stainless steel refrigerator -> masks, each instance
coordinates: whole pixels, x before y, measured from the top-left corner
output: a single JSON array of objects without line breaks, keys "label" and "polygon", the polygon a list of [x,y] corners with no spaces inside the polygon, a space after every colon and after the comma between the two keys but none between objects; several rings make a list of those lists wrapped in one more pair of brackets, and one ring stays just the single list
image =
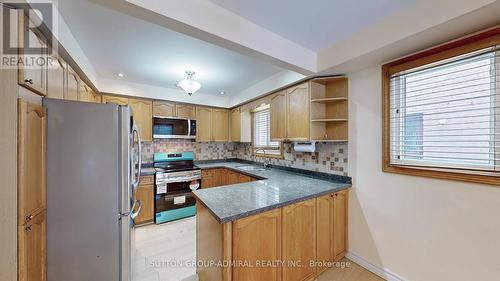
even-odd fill
[{"label": "stainless steel refrigerator", "polygon": [[47,281],[131,281],[131,263],[134,219],[141,210],[141,202],[133,201],[133,192],[139,183],[141,157],[140,136],[138,129],[134,124],[132,111],[129,107],[107,104],[96,104],[49,99],[44,99],[44,105],[47,110],[47,167]]}]

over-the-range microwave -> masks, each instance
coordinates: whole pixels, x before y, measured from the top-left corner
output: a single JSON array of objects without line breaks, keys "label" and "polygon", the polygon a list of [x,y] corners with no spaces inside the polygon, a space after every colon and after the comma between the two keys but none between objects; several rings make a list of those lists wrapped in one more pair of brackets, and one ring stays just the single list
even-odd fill
[{"label": "over-the-range microwave", "polygon": [[167,117],[153,116],[153,138],[158,139],[173,139],[177,138],[182,139],[196,139],[196,120],[192,120],[179,118]]}]

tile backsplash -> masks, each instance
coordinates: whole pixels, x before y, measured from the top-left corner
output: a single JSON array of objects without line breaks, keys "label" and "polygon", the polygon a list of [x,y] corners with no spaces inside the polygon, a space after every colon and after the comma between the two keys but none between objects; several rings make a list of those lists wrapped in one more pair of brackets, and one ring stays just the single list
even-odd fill
[{"label": "tile backsplash", "polygon": [[179,139],[171,140],[155,140],[152,142],[143,142],[143,163],[153,163],[153,154],[157,152],[195,152],[195,160],[208,160],[225,159],[236,158],[238,148],[239,144],[237,143],[204,142],[196,142],[193,140],[185,140]]},{"label": "tile backsplash", "polygon": [[[143,145],[143,162],[148,163],[153,163],[153,154],[156,152],[177,152],[194,151],[196,160],[206,160],[229,159],[235,158],[260,162],[264,162],[264,158],[253,156],[253,145],[249,143],[230,143],[208,142],[196,142],[193,140],[155,140],[152,142],[145,142]],[[316,148],[316,152],[312,153],[302,152],[294,152],[292,143],[284,143],[284,159],[279,159],[271,158],[265,163],[276,165],[327,173],[345,176],[348,176],[348,147],[347,143],[317,143]]]},{"label": "tile backsplash", "polygon": [[324,143],[316,143],[316,152],[311,153],[305,152],[294,152],[292,143],[285,143],[283,149],[284,156],[283,159],[275,158],[269,158],[257,157],[253,155],[253,146],[249,143],[245,143],[239,144],[239,149],[236,158],[258,162],[265,162],[274,165],[289,167],[327,173],[345,176],[348,176],[348,143]]}]

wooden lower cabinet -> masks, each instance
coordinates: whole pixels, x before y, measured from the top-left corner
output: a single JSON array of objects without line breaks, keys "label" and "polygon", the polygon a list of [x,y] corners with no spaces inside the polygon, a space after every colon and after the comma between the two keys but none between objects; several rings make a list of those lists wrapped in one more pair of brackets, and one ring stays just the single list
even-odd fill
[{"label": "wooden lower cabinet", "polygon": [[40,105],[32,104],[20,99],[18,103],[18,225],[23,225],[33,219],[34,215],[40,211],[46,208],[45,160],[46,160],[45,153],[46,146],[45,142],[46,136],[46,110]]},{"label": "wooden lower cabinet", "polygon": [[227,174],[228,170],[224,169],[215,169],[215,173],[214,186],[222,186],[227,185]]},{"label": "wooden lower cabinet", "polygon": [[348,243],[348,234],[347,232],[348,228],[347,224],[348,218],[348,190],[345,190],[334,194],[333,201],[333,235],[334,239],[333,242],[334,258],[336,262],[346,256],[345,255],[347,251]]},{"label": "wooden lower cabinet", "polygon": [[256,180],[251,177],[247,175],[241,174],[239,174],[239,183],[242,183],[254,181],[254,180]]},{"label": "wooden lower cabinet", "polygon": [[222,168],[214,168],[210,169],[206,169],[202,170],[202,188],[207,188],[228,185],[254,181],[257,179],[230,169]]},{"label": "wooden lower cabinet", "polygon": [[137,189],[134,194],[134,199],[142,201],[142,208],[140,213],[134,220],[136,224],[142,224],[152,222],[154,219],[154,181],[153,176],[149,176],[145,177],[142,177],[139,185]]},{"label": "wooden lower cabinet", "polygon": [[319,274],[326,270],[333,262],[338,261],[345,257],[347,250],[347,222],[348,190],[344,190],[336,193],[323,196],[316,199],[316,216],[317,230],[316,234],[317,244],[316,248],[318,265],[317,270],[317,274]]},{"label": "wooden lower cabinet", "polygon": [[205,266],[196,268],[200,281],[235,281],[258,280],[309,281],[315,280],[327,267],[316,267],[322,262],[329,267],[334,266],[334,262],[344,257],[347,249],[347,221],[348,189],[335,193],[297,203],[269,211],[238,219],[232,222],[220,223],[201,202],[197,201],[197,257],[199,261],[234,262],[229,266]]},{"label": "wooden lower cabinet", "polygon": [[202,170],[202,175],[201,188],[207,188],[214,187],[215,185],[215,169],[210,169],[206,170]]},{"label": "wooden lower cabinet", "polygon": [[324,196],[316,198],[316,223],[317,227],[316,236],[317,246],[316,244],[317,258],[318,263],[317,272],[318,274],[328,269],[328,263],[334,261],[335,256],[333,247],[334,235],[334,224],[333,220],[334,208],[334,194],[329,194]]},{"label": "wooden lower cabinet", "polygon": [[46,218],[45,209],[39,213],[28,223],[24,225],[18,226],[18,281],[46,281]]},{"label": "wooden lower cabinet", "polygon": [[234,222],[232,226],[232,260],[237,261],[244,261],[253,265],[253,267],[242,266],[233,268],[232,273],[232,280],[245,281],[265,280],[268,281],[277,281],[281,280],[281,268],[267,264],[259,264],[263,261],[279,261],[281,258],[281,209],[276,209],[271,211],[241,219]]},{"label": "wooden lower cabinet", "polygon": [[46,118],[46,110],[40,105],[32,104],[20,99],[18,103],[18,219],[18,281],[25,281],[38,280],[46,281],[46,188],[45,182]]},{"label": "wooden lower cabinet", "polygon": [[282,276],[283,280],[292,281],[313,280],[315,277],[315,267],[309,263],[316,261],[316,199],[313,199],[287,206],[282,208],[282,230],[283,234],[282,241],[282,259],[284,263],[282,270]]},{"label": "wooden lower cabinet", "polygon": [[228,185],[240,183],[240,176],[239,178],[240,173],[231,170],[227,170],[226,177],[227,180],[226,184]]}]

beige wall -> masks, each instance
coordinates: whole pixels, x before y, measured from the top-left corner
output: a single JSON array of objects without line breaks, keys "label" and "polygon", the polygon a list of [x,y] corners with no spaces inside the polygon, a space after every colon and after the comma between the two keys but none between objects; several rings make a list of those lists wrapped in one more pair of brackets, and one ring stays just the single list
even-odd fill
[{"label": "beige wall", "polygon": [[350,100],[349,171],[354,181],[349,213],[349,251],[361,257],[377,267],[390,270],[408,280],[440,281],[445,280],[472,280],[491,281],[500,279],[500,187],[439,180],[385,173],[381,170],[381,77],[380,66],[349,75]]}]

